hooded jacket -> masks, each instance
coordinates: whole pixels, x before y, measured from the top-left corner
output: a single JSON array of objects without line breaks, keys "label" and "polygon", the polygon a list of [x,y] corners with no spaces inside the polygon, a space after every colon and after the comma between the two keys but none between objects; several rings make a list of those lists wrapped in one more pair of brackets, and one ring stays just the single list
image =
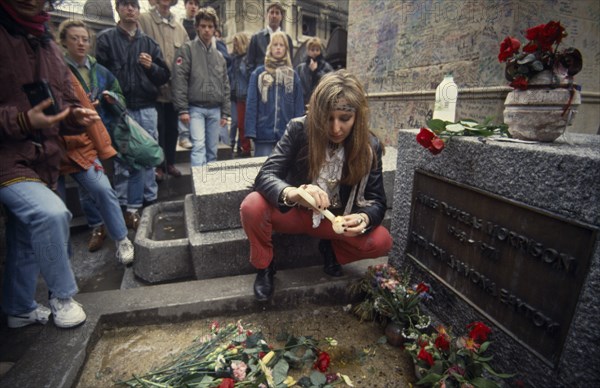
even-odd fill
[{"label": "hooded jacket", "polygon": [[72,116],[49,128],[27,130],[22,126],[23,115],[32,108],[22,86],[42,79],[47,80],[54,95],[56,105],[61,111],[65,108],[79,106],[79,102],[75,95],[70,79],[70,72],[63,60],[63,55],[54,42],[26,36],[13,28],[10,33],[5,24],[11,23],[3,13],[0,28],[0,87],[0,187],[28,180],[45,182],[51,189],[55,189],[59,173],[60,160],[64,150],[62,144],[61,135],[76,134],[83,132],[84,128],[74,122]]}]

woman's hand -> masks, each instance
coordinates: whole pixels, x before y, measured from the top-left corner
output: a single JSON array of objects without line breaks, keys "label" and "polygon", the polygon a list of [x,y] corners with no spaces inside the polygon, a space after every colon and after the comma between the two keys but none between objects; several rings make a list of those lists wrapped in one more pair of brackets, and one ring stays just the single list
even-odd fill
[{"label": "woman's hand", "polygon": [[301,188],[313,197],[315,201],[314,207],[301,197],[298,192],[298,188],[294,187],[290,187],[285,189],[287,202],[295,202],[307,208],[311,208],[317,211],[327,209],[331,204],[328,196],[326,192],[319,187],[311,184],[301,185]]},{"label": "woman's hand", "polygon": [[350,237],[354,237],[362,235],[365,233],[370,223],[370,219],[366,213],[356,213],[343,216],[345,220],[344,236]]},{"label": "woman's hand", "polygon": [[100,119],[100,118],[96,111],[92,109],[77,107],[79,108],[74,108],[71,112],[76,123],[82,126],[86,127],[95,121]]}]

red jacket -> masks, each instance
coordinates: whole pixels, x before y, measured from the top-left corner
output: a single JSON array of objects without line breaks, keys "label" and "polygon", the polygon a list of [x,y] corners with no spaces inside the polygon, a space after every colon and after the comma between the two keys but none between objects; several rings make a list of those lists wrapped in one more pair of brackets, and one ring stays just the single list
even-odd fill
[{"label": "red jacket", "polygon": [[[103,160],[116,156],[117,152],[112,146],[110,136],[101,120],[97,120],[86,128],[86,132],[79,135],[63,136],[67,153],[61,162],[61,174],[68,174],[78,172],[82,170],[87,170],[93,165],[96,158],[98,157]],[[71,72],[71,80],[77,96],[82,106],[90,109],[94,109],[84,89],[75,76]]]},{"label": "red jacket", "polygon": [[85,129],[74,124],[71,116],[51,128],[26,132],[19,123],[19,113],[28,111],[31,107],[26,95],[21,89],[22,85],[46,78],[50,84],[58,106],[63,109],[70,106],[79,106],[79,102],[74,93],[70,78],[70,73],[56,44],[51,41],[44,43],[35,41],[31,44],[24,35],[11,35],[4,27],[0,25],[0,107],[0,186],[5,186],[24,180],[41,180],[54,190],[59,174],[59,167],[61,156],[64,151],[60,135],[79,134]]}]

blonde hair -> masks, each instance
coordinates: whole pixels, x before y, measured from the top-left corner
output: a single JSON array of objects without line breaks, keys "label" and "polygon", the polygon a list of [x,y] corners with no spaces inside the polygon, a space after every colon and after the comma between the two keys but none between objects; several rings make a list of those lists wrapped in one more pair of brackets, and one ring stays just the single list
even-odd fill
[{"label": "blonde hair", "polygon": [[267,60],[269,57],[271,61],[274,60],[271,53],[271,47],[273,43],[277,40],[281,40],[283,42],[286,49],[284,60],[287,66],[291,67],[292,65],[290,54],[290,49],[286,33],[282,32],[283,31],[279,31],[272,34],[271,38],[266,50],[265,65],[267,64]]},{"label": "blonde hair", "polygon": [[233,40],[234,42],[237,41],[239,50],[235,51],[235,44],[234,47],[234,51],[233,53],[237,55],[241,55],[246,54],[249,43],[249,38],[247,34],[243,32],[239,32],[234,35]]},{"label": "blonde hair", "polygon": [[66,47],[66,34],[70,28],[79,27],[86,29],[91,44],[92,33],[89,27],[81,20],[67,19],[60,23],[57,34],[59,43],[62,47]]},{"label": "blonde hair", "polygon": [[307,50],[311,49],[313,47],[317,47],[322,51],[324,51],[324,47],[322,41],[317,37],[311,37],[307,42]]},{"label": "blonde hair", "polygon": [[344,99],[346,105],[354,109],[355,119],[352,130],[344,142],[345,161],[342,175],[341,184],[354,185],[359,183],[362,178],[370,172],[369,167],[376,168],[377,162],[377,155],[371,150],[370,141],[370,131],[368,125],[369,117],[369,111],[365,91],[358,79],[351,73],[343,69],[327,74],[322,78],[311,96],[309,104],[310,108],[307,113],[306,124],[309,147],[308,159],[309,163],[309,177],[313,180],[317,178],[325,158],[329,141],[328,132],[330,126],[329,116],[340,99]]}]

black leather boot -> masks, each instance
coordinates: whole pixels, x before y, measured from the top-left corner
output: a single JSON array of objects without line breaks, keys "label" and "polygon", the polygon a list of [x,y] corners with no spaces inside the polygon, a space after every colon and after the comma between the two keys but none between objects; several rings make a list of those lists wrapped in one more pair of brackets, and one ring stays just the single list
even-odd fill
[{"label": "black leather boot", "polygon": [[273,294],[274,290],[274,278],[275,270],[273,260],[268,267],[264,269],[259,270],[254,283],[254,293],[256,300],[261,302],[269,300]]},{"label": "black leather boot", "polygon": [[324,261],[324,272],[329,275],[335,277],[339,277],[343,276],[341,265],[337,261],[330,240],[320,240],[319,245],[319,252],[323,255]]}]

